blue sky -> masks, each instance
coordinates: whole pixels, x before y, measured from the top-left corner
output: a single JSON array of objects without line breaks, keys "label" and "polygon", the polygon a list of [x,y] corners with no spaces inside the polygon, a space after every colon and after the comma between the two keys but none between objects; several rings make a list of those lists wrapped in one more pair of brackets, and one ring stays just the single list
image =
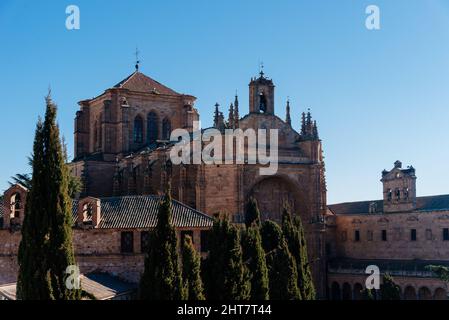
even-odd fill
[{"label": "blue sky", "polygon": [[[449,153],[449,1],[439,0],[358,1],[354,0],[286,1],[213,1],[201,0],[179,1],[41,1],[1,0],[0,5],[0,85],[2,116],[0,120],[0,191],[6,188],[8,178],[16,173],[28,171],[26,158],[31,152],[35,122],[44,110],[44,97],[50,84],[54,99],[59,105],[58,121],[71,151],[73,147],[73,120],[77,107],[77,101],[95,96],[133,72],[135,47],[140,48],[143,72],[178,91],[195,95],[203,126],[212,123],[213,106],[217,101],[227,108],[237,89],[240,97],[242,113],[247,112],[248,81],[258,72],[258,62],[264,61],[266,74],[274,80],[276,87],[276,113],[284,118],[287,95],[291,99],[293,127],[299,129],[300,113],[310,107],[319,127],[325,153],[329,203],[381,198],[380,174],[383,168],[390,169],[396,159],[416,168],[418,195],[449,194],[449,171],[445,168]],[[81,13],[81,30],[69,31],[65,28],[65,7],[71,4],[79,5]],[[381,30],[371,31],[365,28],[365,9],[370,3],[380,7]]]}]

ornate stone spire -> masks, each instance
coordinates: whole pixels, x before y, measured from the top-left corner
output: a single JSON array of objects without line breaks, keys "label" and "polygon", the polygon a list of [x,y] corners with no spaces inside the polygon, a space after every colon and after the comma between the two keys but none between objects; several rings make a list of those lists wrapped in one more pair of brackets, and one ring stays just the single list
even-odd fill
[{"label": "ornate stone spire", "polygon": [[221,131],[224,131],[225,127],[224,118],[223,113],[219,111],[219,106],[220,106],[217,102],[215,105],[214,124],[214,128],[215,128]]},{"label": "ornate stone spire", "polygon": [[234,122],[235,128],[238,128],[239,126],[239,104],[237,92],[235,96],[234,107]]},{"label": "ornate stone spire", "polygon": [[317,124],[316,120],[314,120],[313,123],[313,131],[312,129],[313,137],[316,140],[320,139],[319,138]]},{"label": "ornate stone spire", "polygon": [[220,113],[219,110],[219,106],[218,101],[215,105],[214,120],[214,127],[217,128],[218,128],[219,114]]},{"label": "ornate stone spire", "polygon": [[305,135],[306,133],[306,116],[304,112],[302,114],[301,129],[301,135]]},{"label": "ornate stone spire", "polygon": [[309,108],[307,113],[302,112],[301,136],[302,140],[319,140],[318,130],[316,121],[312,121],[312,118],[311,113]]},{"label": "ornate stone spire", "polygon": [[231,103],[229,108],[228,123],[228,128],[232,129],[235,128],[234,113],[234,107],[233,103]]},{"label": "ornate stone spire", "polygon": [[290,101],[288,98],[286,108],[286,123],[291,126],[291,122],[290,109]]}]

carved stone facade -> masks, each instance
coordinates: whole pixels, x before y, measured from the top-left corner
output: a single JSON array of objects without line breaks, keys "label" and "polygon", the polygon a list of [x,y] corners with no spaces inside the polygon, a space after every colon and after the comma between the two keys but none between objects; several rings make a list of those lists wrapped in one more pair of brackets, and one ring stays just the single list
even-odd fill
[{"label": "carved stone facade", "polygon": [[275,87],[272,80],[265,77],[263,72],[249,83],[249,114],[240,118],[238,96],[229,108],[229,118],[225,119],[217,104],[215,108],[214,127],[223,133],[227,129],[277,129],[279,136],[279,163],[277,173],[269,176],[260,175],[260,164],[190,164],[172,165],[169,154],[173,147],[169,134],[170,130],[179,128],[187,130],[191,135],[195,135],[194,122],[200,118],[194,106],[195,97],[177,93],[137,71],[126,79],[96,98],[82,101],[75,120],[75,158],[71,165],[72,173],[82,178],[85,187],[81,196],[108,197],[113,196],[158,194],[164,191],[166,185],[170,180],[174,199],[211,216],[221,213],[229,214],[236,223],[243,222],[244,208],[250,196],[254,196],[258,201],[264,218],[280,221],[283,203],[289,203],[294,213],[301,215],[305,228],[312,268],[319,295],[325,296],[325,261],[324,216],[326,212],[326,190],[321,141],[318,136],[317,126],[309,112],[302,116],[301,131],[297,132],[291,127],[290,114],[286,122],[275,115],[274,93]]}]

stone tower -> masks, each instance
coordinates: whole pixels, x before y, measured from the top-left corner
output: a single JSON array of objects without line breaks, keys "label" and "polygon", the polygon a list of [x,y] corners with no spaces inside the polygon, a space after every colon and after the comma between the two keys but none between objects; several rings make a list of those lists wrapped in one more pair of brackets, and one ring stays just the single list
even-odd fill
[{"label": "stone tower", "polygon": [[382,173],[382,177],[381,181],[383,184],[383,198],[384,212],[387,213],[412,211],[416,209],[416,180],[415,169],[411,166],[407,167],[407,169],[402,169],[402,163],[399,161],[395,161],[393,169],[389,171],[385,170]]},{"label": "stone tower", "polygon": [[275,87],[272,80],[265,77],[262,70],[258,78],[252,78],[249,87],[249,109],[250,113],[262,113],[272,115],[274,115],[274,89]]}]

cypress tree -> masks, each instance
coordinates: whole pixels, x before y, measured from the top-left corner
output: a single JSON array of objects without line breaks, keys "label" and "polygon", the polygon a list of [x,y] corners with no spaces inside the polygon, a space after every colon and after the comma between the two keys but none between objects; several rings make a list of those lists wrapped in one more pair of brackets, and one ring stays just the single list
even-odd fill
[{"label": "cypress tree", "polygon": [[184,299],[189,300],[204,300],[205,298],[203,292],[203,285],[200,273],[201,268],[200,261],[200,256],[196,251],[193,245],[192,240],[190,236],[186,236],[183,243],[182,252],[182,277],[185,290],[185,294]]},{"label": "cypress tree", "polygon": [[250,273],[251,285],[251,295],[250,293],[251,300],[269,300],[269,292],[268,269],[266,263],[265,253],[262,247],[262,242],[259,227],[251,227],[243,234],[242,241],[244,259]]},{"label": "cypress tree", "polygon": [[[62,300],[79,299],[81,290],[66,288],[67,267],[76,265],[72,240],[72,205],[68,190],[69,171],[64,161],[64,156],[59,133],[59,129],[56,123],[56,107],[49,94],[46,99],[47,107],[43,126],[38,123],[33,153],[33,170],[32,187],[27,199],[26,211],[27,217],[22,230],[22,239],[19,252],[18,298],[23,299],[49,299]],[[35,254],[40,261],[36,266]],[[38,252],[30,252],[35,248]],[[30,286],[36,286],[35,290]]]},{"label": "cypress tree", "polygon": [[401,290],[399,286],[395,283],[393,278],[388,274],[385,274],[383,278],[383,283],[380,288],[381,296],[382,300],[400,300],[400,292]]},{"label": "cypress tree", "polygon": [[180,300],[184,298],[177,246],[177,240],[175,228],[171,225],[171,215],[172,217],[171,207],[172,199],[171,199],[170,184],[167,189],[164,197],[160,204],[158,215],[158,221],[155,229],[150,235],[150,239],[149,252],[146,257],[144,270],[140,284],[140,294],[142,299],[149,300]]},{"label": "cypress tree", "polygon": [[301,219],[298,214],[293,221],[297,231],[300,237],[300,253],[301,259],[302,265],[301,263],[303,282],[302,284],[303,288],[304,296],[303,296],[305,300],[312,300],[316,299],[316,292],[315,288],[311,269],[308,258],[308,253],[304,230],[303,225]]},{"label": "cypress tree", "polygon": [[260,218],[260,212],[258,208],[257,201],[252,197],[251,196],[246,206],[245,217],[245,224],[247,228],[248,228],[254,224],[258,226],[260,226],[261,219]]},{"label": "cypress tree", "polygon": [[238,229],[229,223],[228,219],[224,219],[216,220],[209,236],[209,244],[210,248],[209,255],[205,263],[205,272],[206,294],[207,298],[213,300],[249,300],[250,290],[249,274],[243,262],[242,251]]},{"label": "cypress tree", "polygon": [[302,299],[307,300],[315,300],[315,292],[310,267],[308,263],[307,248],[306,246],[304,232],[301,221],[299,216],[295,217],[294,222],[287,206],[285,206],[283,210],[282,219],[282,229],[290,251],[295,260],[298,274],[298,287],[299,287]]},{"label": "cypress tree", "polygon": [[266,257],[269,279],[269,295],[271,300],[294,300],[302,298],[297,284],[298,282],[298,276],[295,261],[288,248],[288,246],[282,234],[282,230],[277,223],[267,220],[262,225],[262,241],[264,249],[266,253]]},{"label": "cypress tree", "polygon": [[46,257],[45,253],[48,245],[46,238],[49,228],[49,218],[43,204],[46,198],[43,194],[43,190],[45,183],[45,178],[42,174],[44,164],[43,143],[43,124],[40,118],[36,127],[34,145],[33,149],[32,164],[33,173],[32,178],[32,186],[27,196],[25,208],[25,214],[22,229],[22,239],[19,246],[18,257],[19,271],[17,285],[17,298],[23,300],[45,300],[50,299],[52,291],[49,279],[47,279],[47,274]]}]

